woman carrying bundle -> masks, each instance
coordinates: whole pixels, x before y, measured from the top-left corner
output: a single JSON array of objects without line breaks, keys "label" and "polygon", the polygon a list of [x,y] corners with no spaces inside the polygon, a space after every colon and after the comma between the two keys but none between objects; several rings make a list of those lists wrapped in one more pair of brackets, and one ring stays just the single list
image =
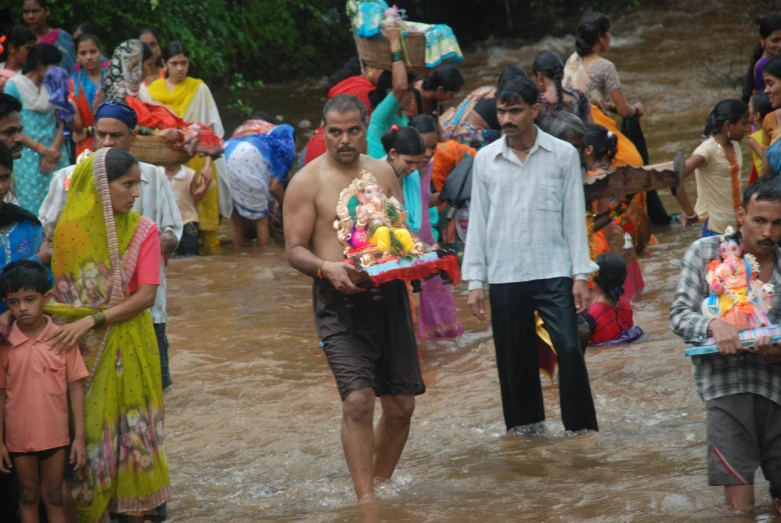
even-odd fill
[{"label": "woman carrying bundle", "polygon": [[[206,125],[221,139],[225,133],[216,103],[208,86],[201,80],[188,76],[190,64],[190,53],[181,41],[172,41],[167,44],[162,53],[167,73],[166,78],[154,81],[149,87],[149,94],[156,101],[163,104],[184,120],[191,122],[200,122]],[[233,206],[226,174],[227,170],[223,159],[214,160],[211,156],[192,158],[186,165],[208,180],[212,182],[202,200],[198,201],[199,226],[204,244],[204,254],[217,254],[220,250],[220,243],[217,234],[221,215],[231,218]]]}]

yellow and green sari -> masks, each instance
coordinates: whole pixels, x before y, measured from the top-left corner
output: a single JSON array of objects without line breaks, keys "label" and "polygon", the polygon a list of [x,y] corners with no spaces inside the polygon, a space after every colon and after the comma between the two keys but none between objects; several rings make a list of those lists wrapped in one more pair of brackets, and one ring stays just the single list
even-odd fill
[{"label": "yellow and green sari", "polygon": [[[144,311],[131,319],[89,332],[79,345],[88,371],[85,402],[87,466],[76,472],[73,493],[78,505],[79,518],[82,523],[108,522],[112,514],[138,515],[151,513],[158,506],[168,501],[170,484],[163,435],[163,400],[159,354],[150,312]],[[141,244],[153,223],[134,212],[115,215],[111,206],[105,163],[107,149],[102,149],[78,165],[71,180],[68,200],[54,233],[53,275],[55,280],[52,299],[46,310],[59,323],[71,322],[121,303],[129,296],[128,283],[135,269]]]},{"label": "yellow and green sari", "polygon": [[[158,102],[166,106],[174,112],[181,118],[189,122],[200,122],[207,126],[214,126],[214,101],[210,94],[206,97],[198,96],[203,80],[187,77],[171,91],[163,78],[156,79],[148,88],[150,96]],[[219,174],[214,162],[212,168],[212,181],[204,197],[196,203],[199,219],[198,225],[204,244],[204,254],[216,254],[221,250],[217,232],[220,222],[220,214],[218,188],[218,178]],[[198,179],[206,161],[206,157],[195,156],[184,165],[194,170]],[[222,125],[220,121],[218,128],[213,128],[216,134],[222,138]],[[199,106],[211,104],[208,108]]]}]

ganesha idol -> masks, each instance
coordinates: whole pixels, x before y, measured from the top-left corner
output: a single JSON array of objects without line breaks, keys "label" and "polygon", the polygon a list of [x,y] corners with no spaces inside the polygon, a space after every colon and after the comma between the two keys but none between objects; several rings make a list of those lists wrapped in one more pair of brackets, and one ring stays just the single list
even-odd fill
[{"label": "ganesha idol", "polygon": [[773,284],[763,283],[759,280],[759,266],[755,258],[750,254],[743,254],[742,246],[732,237],[733,231],[729,226],[721,238],[719,249],[720,260],[714,260],[709,263],[706,279],[712,293],[703,301],[702,310],[704,316],[716,318],[745,330],[769,327],[768,313],[771,307],[774,294]]},{"label": "ganesha idol", "polygon": [[360,176],[341,192],[336,211],[336,220],[334,224],[338,239],[343,246],[345,258],[362,272],[361,281],[370,280],[372,284],[377,285],[394,280],[411,281],[417,290],[419,279],[432,275],[440,274],[446,282],[457,281],[460,277],[456,256],[445,251],[438,251],[420,241],[406,226],[407,215],[399,201],[384,194],[382,187],[370,172],[362,171]]}]

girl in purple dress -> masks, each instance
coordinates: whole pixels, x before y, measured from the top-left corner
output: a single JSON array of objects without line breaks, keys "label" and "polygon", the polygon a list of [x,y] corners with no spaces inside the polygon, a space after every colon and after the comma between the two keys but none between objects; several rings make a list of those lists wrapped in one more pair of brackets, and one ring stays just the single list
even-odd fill
[{"label": "girl in purple dress", "polygon": [[[417,327],[417,338],[419,342],[440,338],[457,337],[463,333],[464,329],[457,315],[456,305],[449,285],[445,285],[440,277],[421,281],[420,303]],[[425,160],[418,168],[421,183],[422,223],[418,236],[426,244],[435,245],[437,241],[432,221],[438,219],[437,206],[430,207],[431,203],[437,201],[438,194],[431,195],[431,161],[437,146],[439,137],[435,120],[430,115],[418,115],[409,121],[409,126],[414,127],[419,131],[425,143]]]}]

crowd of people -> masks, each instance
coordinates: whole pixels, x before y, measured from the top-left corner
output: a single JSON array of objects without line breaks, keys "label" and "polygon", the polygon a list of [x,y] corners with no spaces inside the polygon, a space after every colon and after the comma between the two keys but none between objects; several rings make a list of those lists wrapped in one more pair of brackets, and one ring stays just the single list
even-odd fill
[{"label": "crowd of people", "polygon": [[[669,214],[655,191],[607,196],[587,202],[583,186],[605,178],[617,167],[649,164],[640,122],[645,106],[628,102],[616,66],[603,56],[611,46],[611,21],[601,13],[586,13],[578,25],[575,51],[566,60],[548,49],[536,55],[529,74],[516,64],[497,71],[496,84],[478,87],[448,109],[466,81],[458,67],[446,64],[417,79],[407,70],[399,28],[383,28],[392,56],[391,70],[380,70],[355,57],[327,81],[321,124],[296,158],[296,130],[259,112],[227,138],[214,97],[205,82],[190,76],[190,53],[182,41],[163,42],[154,28],[144,27],[107,57],[96,27],[84,22],[72,33],[49,27],[47,0],[23,0],[24,23],[6,31],[0,66],[0,296],[0,473],[0,519],[36,522],[42,510],[50,522],[160,521],[166,517],[170,483],[163,427],[164,393],[172,384],[166,332],[166,265],[169,257],[220,253],[220,221],[230,220],[233,246],[269,245],[272,232],[284,223],[285,247],[292,267],[313,278],[315,326],[343,404],[341,439],[358,499],[372,500],[376,482],[391,478],[408,438],[416,396],[425,392],[417,343],[460,336],[464,332],[449,278],[441,273],[412,285],[396,280],[366,292],[334,231],[334,211],[344,189],[368,170],[388,198],[402,205],[405,235],[388,230],[383,241],[413,248],[417,241],[441,252],[461,253],[470,314],[492,326],[504,419],[508,431],[536,430],[545,419],[540,371],[558,379],[563,426],[571,433],[599,430],[585,357],[586,347],[633,342],[644,334],[633,318],[632,305],[645,287],[638,255],[655,241],[649,224],[702,224],[702,238],[687,252],[671,316],[672,329],[690,344],[713,337],[721,354],[693,359],[697,388],[708,408],[708,468],[711,485],[724,485],[728,502],[739,509],[753,504],[752,474],[760,464],[769,478],[777,472],[772,442],[781,429],[772,419],[781,402],[781,350],[764,335],[746,352],[735,326],[703,315],[700,305],[709,292],[706,273],[729,229],[757,261],[762,282],[776,283],[781,232],[781,14],[763,18],[744,98],[719,100],[707,119],[702,141],[687,160],[682,175],[696,174],[697,200],[693,206],[682,184],[671,189],[682,212]],[[747,136],[754,156],[748,188],[744,192],[741,141]],[[373,425],[376,396],[383,407],[378,427]],[[769,317],[779,321],[780,302]]]}]

